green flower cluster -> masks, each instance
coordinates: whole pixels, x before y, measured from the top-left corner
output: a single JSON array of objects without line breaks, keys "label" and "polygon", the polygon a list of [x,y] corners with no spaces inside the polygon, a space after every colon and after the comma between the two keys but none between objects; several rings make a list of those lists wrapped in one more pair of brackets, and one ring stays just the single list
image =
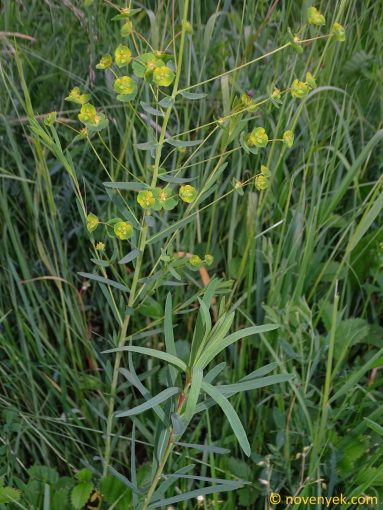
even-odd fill
[{"label": "green flower cluster", "polygon": [[[105,224],[108,228],[107,232],[110,237],[115,237],[121,240],[127,240],[132,236],[133,232],[133,226],[127,221],[125,221],[120,218],[114,218]],[[88,232],[92,233],[97,230],[98,227],[101,223],[98,217],[92,213],[88,213],[86,220],[86,227]],[[106,245],[102,242],[98,242],[96,245],[96,249],[99,251],[104,251]]]},{"label": "green flower cluster", "polygon": [[[316,26],[321,26],[325,25],[326,21],[325,16],[321,13],[319,11],[316,7],[313,6],[308,8],[307,14],[307,18],[308,24]],[[346,34],[345,30],[343,26],[336,21],[332,26],[331,35],[333,35],[337,41],[342,42],[346,41]]]},{"label": "green flower cluster", "polygon": [[163,188],[157,187],[150,189],[141,191],[138,193],[137,200],[138,204],[144,209],[152,209],[156,211],[159,211],[163,209],[169,211],[175,208],[178,203],[178,197],[185,203],[191,203],[197,198],[197,191],[192,185],[184,185],[179,188],[178,196],[174,194],[173,188],[167,187]]},{"label": "green flower cluster", "polygon": [[310,91],[316,87],[316,82],[314,76],[310,72],[306,72],[306,81],[302,81],[295,79],[292,83],[290,90],[292,96],[300,99],[304,98]]},{"label": "green flower cluster", "polygon": [[189,268],[195,271],[206,265],[206,266],[210,266],[212,265],[214,261],[214,257],[213,256],[209,254],[205,254],[205,256],[203,260],[199,255],[192,255],[188,260]]}]

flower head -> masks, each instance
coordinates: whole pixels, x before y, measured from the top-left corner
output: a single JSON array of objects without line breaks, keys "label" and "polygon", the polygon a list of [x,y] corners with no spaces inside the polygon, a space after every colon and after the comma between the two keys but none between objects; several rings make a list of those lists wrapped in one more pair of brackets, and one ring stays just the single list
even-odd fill
[{"label": "flower head", "polygon": [[205,254],[205,256],[204,261],[207,266],[208,266],[212,265],[214,261],[214,257],[210,254]]},{"label": "flower head", "polygon": [[101,242],[97,242],[96,246],[95,247],[96,250],[100,252],[103,252],[105,249],[105,243]]},{"label": "flower head", "polygon": [[152,190],[153,195],[155,199],[154,209],[157,210],[165,209],[166,210],[171,210],[175,208],[178,202],[174,195],[173,190],[169,187],[161,188],[157,187]]},{"label": "flower head", "polygon": [[66,101],[73,102],[77,104],[83,105],[88,102],[91,96],[90,94],[84,93],[82,94],[80,89],[79,87],[75,87],[70,91],[69,95],[65,98]]},{"label": "flower head", "polygon": [[104,70],[111,67],[113,63],[112,57],[110,54],[106,54],[102,56],[99,62],[96,66],[96,69]]},{"label": "flower head", "polygon": [[126,240],[130,238],[133,232],[133,228],[131,224],[128,222],[124,221],[120,221],[116,223],[115,223],[113,228],[115,236],[121,240]]},{"label": "flower head", "polygon": [[123,45],[119,45],[116,49],[114,54],[116,63],[119,68],[123,67],[128,66],[132,59],[131,52],[131,51],[128,47]]},{"label": "flower head", "polygon": [[255,187],[259,190],[263,190],[267,188],[269,184],[269,178],[262,174],[260,174],[255,177]]},{"label": "flower head", "polygon": [[90,212],[87,216],[86,221],[86,227],[89,232],[92,232],[96,230],[99,224],[99,219],[95,214],[91,213]]},{"label": "flower head", "polygon": [[195,200],[197,195],[197,191],[196,188],[190,185],[182,185],[179,190],[179,195],[182,201],[186,202],[187,203],[191,203]]},{"label": "flower head", "polygon": [[288,148],[290,148],[293,146],[294,140],[294,135],[293,131],[289,130],[286,130],[283,134],[283,141]]},{"label": "flower head", "polygon": [[121,77],[116,79],[114,83],[114,89],[118,94],[125,95],[129,95],[133,94],[136,90],[137,86],[136,82],[131,78],[128,76],[123,76]]},{"label": "flower head", "polygon": [[306,75],[306,82],[310,89],[314,89],[317,86],[316,81],[313,75],[309,72],[307,72]]},{"label": "flower head", "polygon": [[325,24],[325,17],[319,12],[317,8],[311,6],[308,10],[308,23],[316,26],[320,26]]},{"label": "flower head", "polygon": [[271,173],[269,168],[267,166],[263,165],[261,165],[261,174],[265,177],[270,177]]},{"label": "flower head", "polygon": [[272,92],[271,97],[275,100],[280,100],[281,98],[281,92],[279,88],[275,87]]},{"label": "flower head", "polygon": [[137,200],[138,204],[144,209],[148,209],[152,208],[155,204],[155,199],[152,191],[148,190],[149,191],[141,191],[138,193]]},{"label": "flower head", "polygon": [[153,79],[155,83],[159,86],[170,86],[173,81],[175,76],[173,70],[166,66],[162,66],[160,67],[156,67],[153,72]]},{"label": "flower head", "polygon": [[335,22],[332,27],[332,29],[331,31],[337,41],[342,42],[344,42],[346,39],[346,33],[344,27],[340,24],[336,22]]},{"label": "flower head", "polygon": [[309,93],[310,89],[309,85],[305,82],[300,81],[297,79],[295,79],[292,84],[291,87],[291,95],[294,97],[300,98],[300,99],[304,97]]},{"label": "flower head", "polygon": [[249,147],[257,147],[262,148],[266,146],[268,142],[268,136],[264,128],[262,127],[256,127],[247,137],[246,142]]}]

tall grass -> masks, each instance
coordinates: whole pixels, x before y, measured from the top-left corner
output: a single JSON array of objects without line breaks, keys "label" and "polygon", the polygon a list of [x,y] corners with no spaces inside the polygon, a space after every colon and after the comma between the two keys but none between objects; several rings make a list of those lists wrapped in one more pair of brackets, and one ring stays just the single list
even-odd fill
[{"label": "tall grass", "polygon": [[[383,362],[382,335],[382,186],[381,171],[382,107],[382,34],[379,2],[323,2],[318,6],[330,23],[338,19],[347,27],[347,41],[342,45],[320,40],[306,46],[303,58],[288,48],[230,74],[224,73],[287,43],[287,26],[297,30],[306,16],[307,2],[191,2],[189,10],[194,34],[184,38],[182,88],[201,83],[197,91],[209,93],[203,101],[176,100],[176,115],[166,127],[170,134],[184,133],[229,113],[235,97],[250,89],[260,100],[271,82],[284,89],[295,78],[314,70],[319,86],[299,105],[285,96],[278,111],[268,103],[256,110],[253,117],[268,129],[273,139],[287,128],[294,129],[296,142],[290,151],[273,142],[267,153],[267,164],[272,171],[271,186],[263,192],[231,193],[223,199],[233,180],[245,180],[257,171],[264,159],[238,149],[219,157],[229,149],[218,129],[208,126],[184,136],[208,140],[189,161],[195,149],[169,151],[167,162],[201,189],[209,182],[210,202],[175,231],[172,213],[157,222],[158,230],[149,233],[142,274],[156,271],[159,253],[154,241],[172,242],[174,251],[215,255],[213,274],[233,281],[225,305],[236,313],[233,330],[268,322],[280,324],[280,328],[226,351],[219,361],[227,363],[217,380],[230,384],[257,368],[272,362],[280,373],[295,375],[293,380],[230,398],[250,439],[252,456],[245,458],[219,408],[208,408],[185,441],[198,444],[215,442],[231,451],[230,456],[177,448],[166,464],[166,474],[195,463],[195,473],[212,478],[249,480],[250,484],[237,491],[205,496],[204,508],[268,507],[269,492],[291,495],[383,495],[381,366]],[[27,469],[34,463],[55,467],[65,476],[85,466],[100,474],[105,453],[105,434],[110,437],[109,452],[114,469],[128,478],[132,476],[131,451],[135,451],[141,481],[150,474],[152,447],[156,440],[155,413],[107,427],[108,403],[114,385],[119,410],[141,404],[142,395],[113,370],[111,356],[100,354],[127,336],[120,323],[126,303],[123,295],[78,274],[94,272],[93,253],[81,218],[81,204],[103,217],[117,216],[126,206],[127,194],[104,187],[103,182],[148,178],[149,154],[144,160],[135,145],[147,140],[147,120],[136,109],[116,104],[108,78],[94,68],[101,54],[112,50],[119,42],[118,24],[108,21],[116,13],[109,3],[95,2],[88,7],[70,2],[6,2],[1,8],[3,24],[1,63],[1,229],[2,235],[0,291],[2,447],[1,470],[10,484],[27,477]],[[106,136],[91,138],[91,144],[73,141],[74,114],[62,100],[74,85],[88,88],[111,120]],[[196,317],[196,294],[203,295],[204,285],[197,272],[187,274],[187,285],[171,286],[177,355],[185,360]],[[168,287],[158,287],[149,306],[130,319],[136,345],[161,348],[164,342],[162,328]],[[139,28],[154,47],[164,47],[181,22],[181,4],[147,2],[148,16],[140,17]],[[58,109],[62,149],[49,150],[28,121]],[[134,370],[152,395],[167,387],[163,364],[134,356]],[[179,480],[167,496],[203,487],[188,479]],[[117,280],[126,278],[125,267],[100,268],[100,273]],[[32,41],[11,34],[17,32],[36,38]],[[128,253],[113,245],[116,257]],[[136,42],[144,52],[145,42]]]}]

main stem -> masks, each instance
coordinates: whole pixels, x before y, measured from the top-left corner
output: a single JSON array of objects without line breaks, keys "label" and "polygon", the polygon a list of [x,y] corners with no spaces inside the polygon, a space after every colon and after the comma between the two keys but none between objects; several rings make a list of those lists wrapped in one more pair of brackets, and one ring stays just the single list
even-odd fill
[{"label": "main stem", "polygon": [[[119,350],[116,355],[113,370],[111,386],[108,407],[105,448],[103,464],[103,476],[107,474],[110,463],[113,422],[119,370],[121,364],[123,353],[122,349],[126,343],[128,330],[131,314],[129,312],[125,314],[119,337],[118,346]],[[148,231],[148,227],[145,221],[145,213],[142,223],[142,229],[139,244],[140,255],[138,258],[134,273],[129,297],[127,305],[128,309],[133,307],[136,298],[137,286],[141,273],[142,263],[146,246]],[[173,100],[166,110],[158,144],[156,150],[151,187],[155,187],[157,183],[159,166],[161,159],[162,149],[164,144],[167,126],[173,105]],[[182,30],[175,80],[171,98],[174,100],[178,92],[178,87],[180,79],[186,32],[185,27],[188,12],[189,0],[185,0],[183,17]],[[151,495],[154,491],[166,462],[172,448],[172,444],[169,440],[170,449],[165,459],[166,451],[163,459],[164,463],[152,490]],[[163,462],[161,461],[159,468]],[[147,508],[147,503],[144,508]],[[154,482],[153,478],[152,487]]]}]

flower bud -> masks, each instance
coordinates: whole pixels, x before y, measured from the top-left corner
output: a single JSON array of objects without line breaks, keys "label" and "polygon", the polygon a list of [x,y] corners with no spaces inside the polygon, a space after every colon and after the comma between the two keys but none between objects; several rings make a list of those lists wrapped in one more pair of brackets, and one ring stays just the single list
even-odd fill
[{"label": "flower bud", "polygon": [[191,203],[196,199],[197,193],[197,189],[190,185],[184,185],[180,187],[179,191],[179,195],[182,201],[186,202],[187,203]]},{"label": "flower bud", "polygon": [[105,243],[102,242],[98,242],[95,247],[96,250],[100,252],[103,252],[105,249]]},{"label": "flower bud", "polygon": [[308,23],[317,26],[321,26],[325,24],[325,17],[314,7],[310,7],[308,10]]},{"label": "flower bud", "polygon": [[313,75],[309,72],[307,72],[306,75],[306,82],[310,88],[310,89],[314,89],[317,86],[316,81]]},{"label": "flower bud", "polygon": [[271,173],[268,167],[264,165],[261,165],[261,174],[265,177],[267,178],[271,176]]},{"label": "flower bud", "polygon": [[346,34],[345,30],[343,26],[336,22],[335,22],[332,27],[332,31],[331,31],[337,41],[342,42],[344,42],[346,39]]},{"label": "flower bud", "polygon": [[283,134],[283,141],[285,145],[289,148],[290,148],[293,146],[294,140],[294,135],[293,131],[290,130],[286,130]]},{"label": "flower bud", "polygon": [[269,184],[269,178],[262,174],[260,174],[255,177],[255,185],[256,189],[261,190],[263,190],[267,188]]}]

